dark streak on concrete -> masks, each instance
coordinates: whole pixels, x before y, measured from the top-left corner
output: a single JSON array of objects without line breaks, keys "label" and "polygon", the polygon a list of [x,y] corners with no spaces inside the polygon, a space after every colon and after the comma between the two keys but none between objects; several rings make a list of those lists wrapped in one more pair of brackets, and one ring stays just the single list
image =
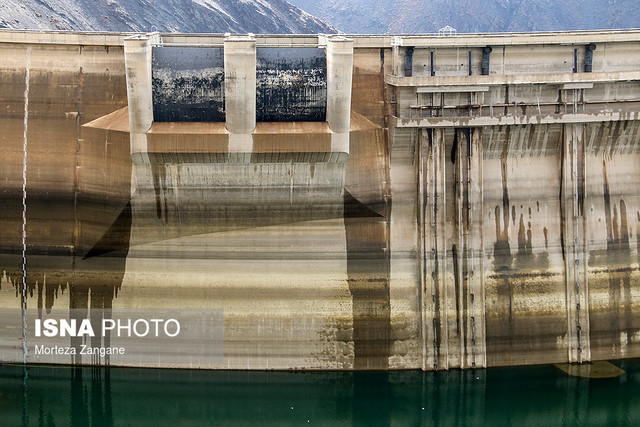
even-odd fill
[{"label": "dark streak on concrete", "polygon": [[[636,241],[637,261],[640,266],[640,223],[636,228]],[[639,224],[640,222],[640,211],[637,211],[637,220]]]},{"label": "dark streak on concrete", "polygon": [[[469,177],[470,160],[472,153],[471,129],[459,129],[455,131],[451,157],[457,162],[454,168],[453,193],[456,194],[453,211],[461,214],[454,217],[454,234],[459,237],[451,248],[452,255],[456,312],[465,314],[461,317],[456,315],[456,332],[462,343],[466,343],[468,338],[468,325],[469,313],[468,300],[470,283],[469,258],[473,252],[469,249],[470,222]],[[468,353],[474,351],[465,344],[461,348],[463,360],[467,360]]]},{"label": "dark streak on concrete", "polygon": [[168,220],[168,207],[167,196],[166,173],[166,165],[162,164],[153,164],[150,166],[152,174],[156,205],[156,213],[158,219],[162,219],[163,215],[162,214],[164,208],[164,217],[166,223]]},{"label": "dark streak on concrete", "polygon": [[578,153],[576,153],[577,159],[577,192],[578,212],[578,216],[583,217],[585,216],[584,211],[585,197],[586,199],[585,188],[585,151],[586,153],[585,138],[583,134],[582,136],[578,137],[577,146]]},{"label": "dark streak on concrete", "polygon": [[[566,259],[565,246],[565,226],[564,222],[566,206],[565,208],[565,201],[564,186],[561,178],[561,183],[559,187],[558,197],[558,201],[560,206],[560,215],[559,219],[560,225],[560,246],[562,257],[563,263]],[[567,172],[565,169],[565,161],[564,157],[567,151],[563,149],[562,154],[560,160],[560,177],[563,177],[564,177]]]},{"label": "dark streak on concrete", "polygon": [[608,246],[613,240],[612,224],[611,215],[611,209],[610,192],[607,173],[606,163],[603,159],[603,193],[605,216],[605,220],[607,239]]},{"label": "dark streak on concrete", "polygon": [[512,264],[513,260],[510,247],[509,238],[509,211],[510,205],[508,185],[506,147],[501,157],[501,171],[503,195],[502,198],[502,210],[499,206],[495,206],[496,241],[494,244],[494,272],[502,278],[502,283],[497,285],[498,300],[505,301],[508,305],[508,317],[509,331],[512,332],[513,328],[513,288],[509,278],[513,272]]},{"label": "dark streak on concrete", "polygon": [[[440,267],[438,245],[433,245],[433,267],[432,276],[434,284],[433,296],[434,312],[433,317],[434,343],[434,353],[436,356],[436,360],[435,364],[437,369],[437,361],[441,353],[442,335],[441,333],[442,329],[440,295],[440,289],[441,287],[439,271]],[[433,175],[434,182],[432,186],[434,193],[433,198],[437,201],[441,196],[438,191],[440,184],[437,179],[441,176],[438,170]],[[439,156],[439,153],[434,150],[433,129],[428,130],[430,156]],[[437,219],[438,203],[432,203],[432,217]],[[442,229],[440,233],[445,232]]]},{"label": "dark streak on concrete", "polygon": [[[453,243],[451,250],[453,269],[454,285],[455,301],[456,313],[460,313],[460,299],[461,287],[458,262],[459,260],[459,255],[457,245]],[[458,318],[456,315],[456,331],[459,336],[461,335],[461,326]]]}]

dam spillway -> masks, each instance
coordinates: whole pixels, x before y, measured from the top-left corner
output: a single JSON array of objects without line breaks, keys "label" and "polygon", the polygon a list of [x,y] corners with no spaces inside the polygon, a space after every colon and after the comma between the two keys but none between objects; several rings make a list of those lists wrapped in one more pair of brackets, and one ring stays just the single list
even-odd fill
[{"label": "dam spillway", "polygon": [[[590,361],[640,356],[640,203],[637,184],[640,180],[640,30],[517,34],[366,36],[302,36],[69,33],[0,30],[0,87],[2,134],[0,269],[0,362],[100,364],[227,369],[440,369]],[[127,317],[184,318],[182,335],[147,341],[109,333],[95,337],[52,337],[47,343],[71,348],[125,346],[127,355],[36,354],[35,320],[50,318],[90,319],[91,323]]]}]

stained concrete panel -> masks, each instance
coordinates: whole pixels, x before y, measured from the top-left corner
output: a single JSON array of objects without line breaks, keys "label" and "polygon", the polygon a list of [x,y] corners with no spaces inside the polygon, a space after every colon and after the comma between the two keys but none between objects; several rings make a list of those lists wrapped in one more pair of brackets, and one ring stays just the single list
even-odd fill
[{"label": "stained concrete panel", "polygon": [[[523,152],[510,152],[512,157],[485,158],[483,166],[484,242],[485,260],[487,365],[512,365],[532,363],[548,363],[565,359],[567,352],[567,344],[565,338],[567,330],[563,252],[558,194],[560,190],[559,156],[532,157]],[[492,141],[483,141],[489,146]]]},{"label": "stained concrete panel", "polygon": [[587,184],[584,210],[589,220],[587,233],[589,244],[588,260],[591,352],[594,360],[640,356],[640,318],[638,304],[640,296],[637,290],[640,279],[638,267],[640,263],[640,201],[635,190],[640,179],[639,157],[637,153],[623,155],[593,154],[586,157]]},{"label": "stained concrete panel", "polygon": [[164,122],[224,122],[225,118],[224,103],[224,53],[223,48],[211,47],[153,47],[152,59],[153,112],[155,121]]},{"label": "stained concrete panel", "polygon": [[326,57],[323,49],[315,48],[257,48],[257,121],[282,121],[286,122],[295,121],[326,121],[327,74]]}]

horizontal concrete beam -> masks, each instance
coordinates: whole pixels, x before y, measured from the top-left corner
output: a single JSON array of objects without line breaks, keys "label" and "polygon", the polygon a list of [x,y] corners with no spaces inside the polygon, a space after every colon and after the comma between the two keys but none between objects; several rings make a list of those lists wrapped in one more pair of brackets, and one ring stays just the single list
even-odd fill
[{"label": "horizontal concrete beam", "polygon": [[574,83],[567,83],[563,85],[562,89],[565,90],[586,89],[592,89],[594,84],[593,82],[576,82]]},{"label": "horizontal concrete beam", "polygon": [[[396,37],[402,46],[406,46],[432,48],[445,47],[484,47],[488,45],[530,45],[535,44],[554,45],[563,45],[595,43],[631,42],[640,41],[640,30],[612,30],[590,31],[543,32],[531,33],[501,33],[457,34],[453,36],[446,36],[438,34],[420,34]],[[354,36],[356,40],[356,47],[364,47],[364,41],[375,42],[375,36]],[[385,41],[385,47],[390,46],[393,36],[389,35]]]},{"label": "horizontal concrete beam", "polygon": [[401,118],[393,116],[389,116],[389,126],[400,128],[432,128],[455,127],[474,127],[516,125],[559,124],[566,123],[587,123],[617,121],[634,120],[640,120],[640,111],[626,111],[620,112],[579,113],[575,114],[570,113],[546,115],[529,115],[515,116],[511,115],[497,116],[454,117]]},{"label": "horizontal concrete beam", "polygon": [[[462,86],[460,92],[467,92],[463,88],[471,86],[498,85],[552,84],[583,83],[595,83],[625,81],[640,81],[640,71],[614,71],[610,72],[578,73],[532,74],[490,75],[456,76],[428,76],[406,77],[396,76],[387,74],[384,81],[390,85],[400,87],[419,87],[422,92],[428,87],[439,87]],[[452,92],[448,89],[443,91]]]},{"label": "horizontal concrete beam", "polygon": [[440,93],[445,92],[449,93],[474,92],[485,92],[489,91],[489,86],[466,85],[464,86],[441,86],[417,87],[417,93]]}]

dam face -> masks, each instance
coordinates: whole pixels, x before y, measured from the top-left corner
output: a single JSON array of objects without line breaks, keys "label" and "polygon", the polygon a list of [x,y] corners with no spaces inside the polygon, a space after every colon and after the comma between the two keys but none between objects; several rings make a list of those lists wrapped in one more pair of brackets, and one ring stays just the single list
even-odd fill
[{"label": "dam face", "polygon": [[[441,369],[571,362],[640,357],[640,125],[640,31],[619,31],[439,36],[273,36],[25,32],[1,30],[0,35],[0,115],[2,148],[0,230],[0,362],[53,363],[224,369]],[[64,319],[74,323],[74,330],[41,329]],[[87,318],[94,335],[77,329]],[[153,325],[172,325],[153,335]]]}]

